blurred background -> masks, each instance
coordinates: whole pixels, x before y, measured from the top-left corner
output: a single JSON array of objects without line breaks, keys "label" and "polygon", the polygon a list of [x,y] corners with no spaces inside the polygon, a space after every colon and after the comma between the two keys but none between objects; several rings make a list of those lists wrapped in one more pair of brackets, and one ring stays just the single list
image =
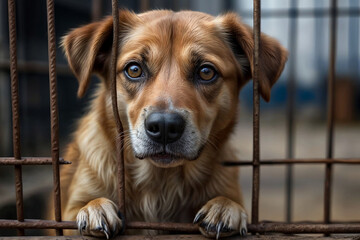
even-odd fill
[{"label": "blurred background", "polygon": [[[289,100],[293,98],[293,158],[324,158],[326,154],[326,135],[327,81],[329,61],[330,0],[267,0],[262,2],[261,30],[279,40],[290,51],[289,60],[280,79],[273,89],[270,103],[261,102],[261,159],[283,159],[289,156],[288,150],[289,138],[287,132],[288,124],[287,117]],[[21,156],[50,156],[50,127],[47,34],[46,11],[46,0],[27,1],[17,0],[17,28],[18,68],[20,89],[21,143]],[[360,101],[359,30],[360,2],[356,0],[338,0],[335,100],[335,123],[334,158],[360,158]],[[293,199],[291,220],[296,221],[310,220],[320,222],[323,218],[324,165],[302,165],[293,167]],[[58,47],[57,54],[57,75],[60,128],[60,146],[63,150],[70,138],[77,119],[82,116],[98,79],[94,78],[92,85],[86,96],[82,100],[76,97],[77,81],[69,70],[62,51]],[[120,0],[119,6],[139,12],[149,9],[172,9],[176,11],[186,9],[206,12],[215,15],[231,11],[237,12],[247,24],[252,25],[252,0],[185,0],[181,1],[159,0]],[[9,50],[7,1],[0,0],[0,157],[12,156],[11,105],[9,66]],[[360,166],[350,165],[335,165],[334,170],[332,220],[337,221],[360,220]],[[57,46],[61,38],[71,29],[111,14],[111,0],[55,0],[55,9]],[[286,217],[286,166],[262,166],[261,171],[260,208],[260,220],[284,221]],[[23,166],[23,176],[25,207],[25,218],[42,218],[52,185],[52,173],[51,166]],[[239,121],[233,137],[236,145],[238,160],[252,160],[252,81],[241,90]],[[0,219],[16,219],[14,175],[12,166],[0,166]],[[243,189],[246,209],[250,212],[251,206],[252,167],[242,167],[241,172],[241,184]],[[295,84],[295,90],[289,94],[288,88],[291,78]],[[0,235],[14,235],[16,231],[0,230]],[[27,234],[40,234],[31,230],[27,230]]]}]

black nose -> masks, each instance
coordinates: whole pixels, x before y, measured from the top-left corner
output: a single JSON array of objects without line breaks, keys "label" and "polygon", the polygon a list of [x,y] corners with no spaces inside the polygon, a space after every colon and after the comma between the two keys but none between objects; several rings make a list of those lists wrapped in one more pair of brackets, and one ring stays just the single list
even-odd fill
[{"label": "black nose", "polygon": [[175,113],[170,113],[154,112],[149,115],[145,120],[145,127],[146,133],[149,137],[151,139],[156,142],[164,144],[164,145],[170,143],[174,142],[179,139],[182,135],[184,131],[185,127],[185,121],[179,114]]}]

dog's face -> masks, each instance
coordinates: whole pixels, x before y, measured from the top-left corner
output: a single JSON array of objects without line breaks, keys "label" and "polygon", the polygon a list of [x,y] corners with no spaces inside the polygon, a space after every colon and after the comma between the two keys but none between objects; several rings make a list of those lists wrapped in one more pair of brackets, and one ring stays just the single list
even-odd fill
[{"label": "dog's face", "polygon": [[[253,47],[252,30],[241,23],[234,13],[215,18],[204,13],[190,12],[153,11],[138,15],[125,11],[120,11],[120,50],[117,63],[117,91],[126,101],[126,110],[133,150],[136,157],[142,159],[146,158],[158,167],[173,167],[198,158],[206,146],[217,148],[229,133],[235,121],[239,90],[252,76],[252,57]],[[79,95],[83,95],[89,82],[89,77],[92,72],[98,73],[109,86],[109,61],[112,38],[112,19],[108,18],[101,22],[88,25],[73,31],[65,37],[63,43],[70,65],[80,82]],[[262,35],[261,66],[262,72],[260,86],[261,93],[265,100],[269,100],[271,87],[279,77],[286,60],[286,52],[275,40]]]}]

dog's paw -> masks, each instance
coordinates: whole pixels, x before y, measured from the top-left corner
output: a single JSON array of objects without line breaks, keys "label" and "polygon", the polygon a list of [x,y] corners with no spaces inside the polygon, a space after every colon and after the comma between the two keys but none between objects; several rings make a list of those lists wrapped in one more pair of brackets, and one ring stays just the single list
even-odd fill
[{"label": "dog's paw", "polygon": [[216,197],[205,204],[199,211],[196,215],[193,222],[199,225],[199,229],[202,234],[207,237],[214,238],[225,237],[233,235],[240,233],[241,236],[245,236],[247,233],[247,215],[245,211],[242,206],[235,202],[231,200],[224,197]]},{"label": "dog's paw", "polygon": [[108,239],[117,234],[122,230],[123,224],[121,220],[118,215],[118,209],[114,202],[108,199],[104,198],[97,198],[97,199],[90,201],[87,205],[80,209],[77,215],[77,223],[78,229],[82,235],[94,236],[99,237],[105,237]]}]

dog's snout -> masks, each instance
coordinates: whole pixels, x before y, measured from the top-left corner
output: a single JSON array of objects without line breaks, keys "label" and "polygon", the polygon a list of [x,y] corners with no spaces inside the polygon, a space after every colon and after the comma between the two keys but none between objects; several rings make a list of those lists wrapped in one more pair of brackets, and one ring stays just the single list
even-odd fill
[{"label": "dog's snout", "polygon": [[176,113],[170,113],[154,112],[149,115],[145,120],[145,131],[149,138],[156,142],[164,144],[168,144],[174,142],[179,139],[182,135],[184,131],[185,127],[185,121],[182,116]]}]

